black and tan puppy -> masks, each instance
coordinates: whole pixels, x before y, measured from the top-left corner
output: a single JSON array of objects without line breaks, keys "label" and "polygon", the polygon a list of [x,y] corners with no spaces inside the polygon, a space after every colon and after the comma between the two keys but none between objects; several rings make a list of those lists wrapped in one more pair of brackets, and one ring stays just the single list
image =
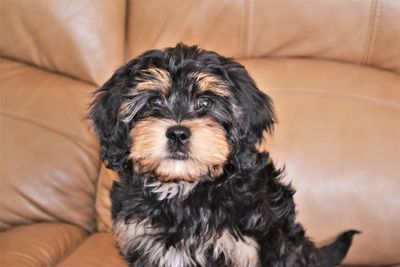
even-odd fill
[{"label": "black and tan puppy", "polygon": [[132,267],[173,267],[210,266],[259,267],[333,266],[341,262],[347,252],[356,231],[345,232],[331,245],[318,249],[306,238],[302,226],[295,222],[296,216],[293,198],[294,191],[291,186],[280,183],[281,171],[275,168],[267,153],[258,151],[256,147],[263,139],[263,132],[272,130],[275,120],[271,99],[260,91],[243,66],[232,60],[198,48],[179,44],[173,48],[149,51],[121,67],[94,95],[90,116],[101,143],[101,158],[109,168],[118,171],[121,180],[114,183],[111,193],[113,228],[121,253]]}]

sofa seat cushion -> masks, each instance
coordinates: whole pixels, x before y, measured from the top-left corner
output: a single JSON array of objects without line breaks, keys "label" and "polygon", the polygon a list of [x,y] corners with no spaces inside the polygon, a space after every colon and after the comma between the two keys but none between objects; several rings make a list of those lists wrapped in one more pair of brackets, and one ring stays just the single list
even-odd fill
[{"label": "sofa seat cushion", "polygon": [[82,229],[72,225],[57,223],[44,223],[42,224],[36,224],[12,228],[7,231],[0,233],[0,266],[15,267],[25,266],[26,267],[54,267],[60,260],[68,255],[87,237],[88,233]]},{"label": "sofa seat cushion", "polygon": [[345,262],[349,264],[389,264],[400,263],[400,166],[399,162],[400,148],[400,76],[390,72],[343,63],[303,59],[255,59],[241,61],[247,68],[261,89],[272,97],[277,113],[278,123],[272,136],[266,136],[266,146],[278,166],[286,165],[286,182],[292,181],[297,191],[295,199],[298,205],[299,221],[305,225],[307,232],[316,242],[333,237],[341,231],[354,228],[361,230],[362,234],[357,236]]},{"label": "sofa seat cushion", "polygon": [[110,233],[98,233],[91,236],[77,249],[67,258],[56,267],[127,267],[127,265],[120,255],[116,247],[116,244],[113,237]]},{"label": "sofa seat cushion", "polygon": [[0,194],[0,228],[5,229],[15,226],[37,222],[45,222],[60,221],[76,225],[89,231],[93,231],[95,227],[95,221],[94,202],[99,165],[98,146],[95,136],[90,131],[86,117],[87,107],[91,93],[95,88],[91,85],[59,75],[50,73],[27,65],[8,60],[0,60],[0,67],[0,145],[1,149],[0,158],[0,175],[1,179]]}]

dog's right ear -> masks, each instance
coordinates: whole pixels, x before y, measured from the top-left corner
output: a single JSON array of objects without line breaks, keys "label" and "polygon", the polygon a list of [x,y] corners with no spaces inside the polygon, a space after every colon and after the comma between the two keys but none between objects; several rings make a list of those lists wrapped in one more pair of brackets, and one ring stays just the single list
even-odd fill
[{"label": "dog's right ear", "polygon": [[123,98],[124,90],[127,90],[129,79],[128,71],[126,65],[117,70],[109,80],[100,88],[93,93],[93,100],[90,105],[89,118],[91,121],[94,129],[99,137],[100,143],[100,158],[105,164],[107,168],[117,171],[122,170],[129,160],[130,139],[129,136],[129,125],[119,119],[119,111]]}]

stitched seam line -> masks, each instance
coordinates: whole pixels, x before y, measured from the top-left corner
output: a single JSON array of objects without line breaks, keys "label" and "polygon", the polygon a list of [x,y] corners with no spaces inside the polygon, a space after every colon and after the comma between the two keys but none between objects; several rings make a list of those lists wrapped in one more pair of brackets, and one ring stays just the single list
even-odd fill
[{"label": "stitched seam line", "polygon": [[366,64],[369,65],[371,64],[371,61],[373,53],[375,42],[378,30],[380,15],[381,6],[381,2],[380,0],[376,0],[375,16],[374,14],[374,16],[375,18],[373,22],[370,42],[366,60]]},{"label": "stitched seam line", "polygon": [[376,6],[377,0],[371,0],[370,5],[370,12],[368,17],[368,21],[366,30],[366,34],[364,47],[362,56],[361,63],[362,65],[366,65],[367,63],[368,57],[368,53],[370,48],[370,44],[372,36],[373,27],[373,23],[376,12]]},{"label": "stitched seam line", "polygon": [[[397,72],[400,76],[400,50],[397,50],[397,59],[398,57],[397,66]],[[398,24],[397,28],[398,26],[397,31],[397,43],[400,44],[400,27]]]},{"label": "stitched seam line", "polygon": [[241,45],[241,49],[242,55],[240,56],[246,58],[246,54],[247,32],[246,34],[247,27],[246,22],[247,24],[247,3],[249,3],[245,0],[241,3],[243,3],[242,9],[241,26],[242,26],[241,31],[241,39],[239,40],[242,40]]},{"label": "stitched seam line", "polygon": [[16,63],[25,67],[33,68],[33,69],[37,71],[44,72],[47,74],[55,75],[62,78],[67,79],[69,79],[75,81],[80,82],[88,86],[88,85],[96,87],[99,86],[99,85],[92,81],[84,80],[86,79],[81,79],[78,77],[73,76],[67,73],[63,73],[59,71],[55,70],[48,69],[45,67],[36,65],[27,61],[24,61],[20,59],[14,58],[4,55],[0,55],[0,60],[5,62],[6,63]]},{"label": "stitched seam line", "polygon": [[313,94],[324,95],[339,96],[354,99],[361,100],[379,106],[396,110],[396,111],[400,111],[400,104],[372,97],[357,94],[345,93],[340,93],[336,91],[316,89],[312,90],[304,88],[269,88],[269,91],[274,91],[278,93],[296,93]]},{"label": "stitched seam line", "polygon": [[248,0],[248,4],[247,29],[247,37],[246,52],[246,56],[249,57],[251,53],[251,50],[253,42],[252,37],[253,39],[253,33],[252,35],[253,27],[254,9],[254,0]]},{"label": "stitched seam line", "polygon": [[375,0],[371,0],[370,3],[370,7],[367,24],[365,36],[365,41],[362,55],[361,62],[362,65],[365,65],[366,60],[366,56],[368,53],[369,46],[371,34],[370,35],[371,30],[372,18],[374,12],[374,8]]},{"label": "stitched seam line", "polygon": [[[71,255],[81,247],[81,245],[87,241],[91,235],[84,236],[86,237],[82,239],[80,243],[79,243],[74,247],[73,247],[59,259],[55,262],[54,266],[58,266],[63,262]],[[88,233],[91,233],[86,230],[84,230]]]},{"label": "stitched seam line", "polygon": [[125,4],[125,17],[123,27],[124,25],[124,40],[123,47],[123,62],[125,62],[129,61],[128,55],[129,55],[128,47],[130,46],[126,45],[127,43],[128,45],[129,29],[129,20],[130,16],[129,15],[131,3],[133,5],[130,1],[126,1]]}]

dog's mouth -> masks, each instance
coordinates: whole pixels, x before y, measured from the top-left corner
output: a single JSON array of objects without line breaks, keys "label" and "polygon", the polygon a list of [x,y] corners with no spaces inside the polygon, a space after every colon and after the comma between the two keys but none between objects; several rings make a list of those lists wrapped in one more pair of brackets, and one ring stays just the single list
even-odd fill
[{"label": "dog's mouth", "polygon": [[176,160],[181,160],[181,161],[189,159],[189,154],[187,152],[181,151],[177,150],[179,151],[170,152],[168,156],[167,155],[167,159]]}]

